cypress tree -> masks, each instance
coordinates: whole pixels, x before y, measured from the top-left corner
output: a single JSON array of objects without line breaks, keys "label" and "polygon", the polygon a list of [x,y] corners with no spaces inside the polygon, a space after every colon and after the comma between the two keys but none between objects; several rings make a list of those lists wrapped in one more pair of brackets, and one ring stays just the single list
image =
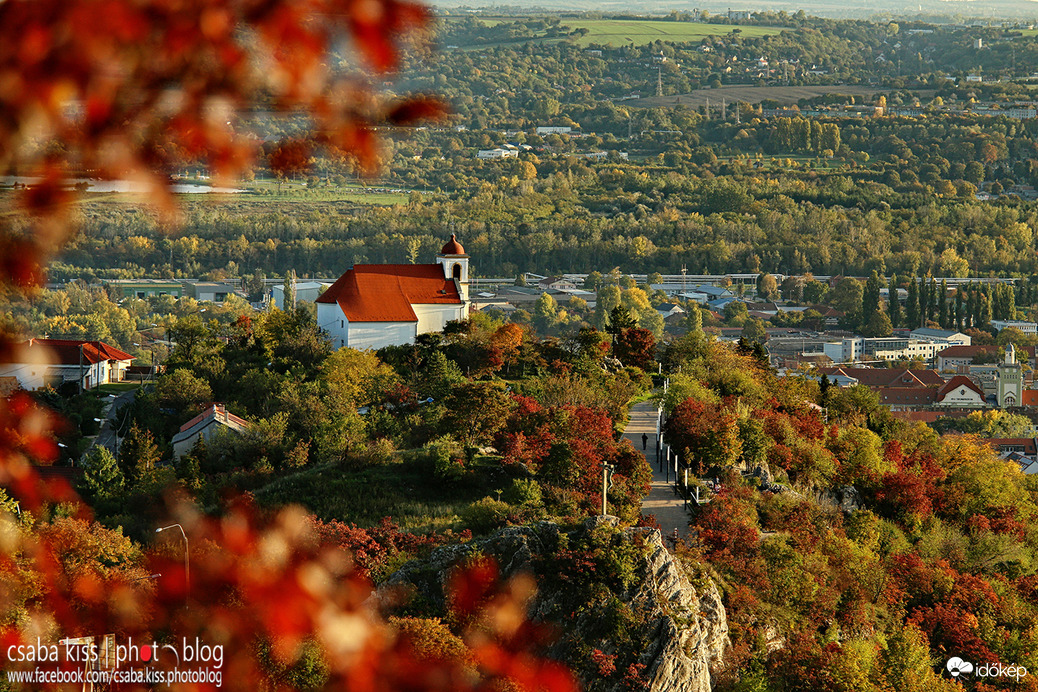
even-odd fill
[{"label": "cypress tree", "polygon": [[896,328],[901,325],[901,306],[898,294],[898,285],[896,275],[892,275],[889,282],[888,289],[888,313],[892,327]]},{"label": "cypress tree", "polygon": [[919,280],[919,326],[924,326],[928,318],[928,313],[930,302],[930,297],[929,284],[924,277]]},{"label": "cypress tree", "polygon": [[905,326],[910,329],[914,329],[919,326],[919,301],[918,284],[914,276],[909,279],[907,289],[907,296],[905,310]]},{"label": "cypress tree", "polygon": [[963,291],[961,286],[956,290],[955,299],[955,329],[961,332],[964,328],[964,310]]},{"label": "cypress tree", "polygon": [[943,279],[940,286],[939,301],[939,322],[942,328],[947,329],[949,328],[951,323],[948,300],[947,299],[947,281]]},{"label": "cypress tree", "polygon": [[938,294],[939,288],[935,279],[931,277],[929,283],[928,294],[929,292],[929,303],[927,311],[927,320],[932,321],[936,320],[938,316],[938,304],[939,298]]}]

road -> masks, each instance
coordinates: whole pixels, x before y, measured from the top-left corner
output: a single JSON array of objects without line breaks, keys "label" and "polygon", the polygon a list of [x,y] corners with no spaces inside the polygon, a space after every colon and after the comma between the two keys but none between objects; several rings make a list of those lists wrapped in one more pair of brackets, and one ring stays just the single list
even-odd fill
[{"label": "road", "polygon": [[[99,434],[95,437],[94,445],[107,447],[113,454],[117,454],[117,432],[116,427],[118,412],[126,405],[133,401],[137,390],[133,389],[122,393],[112,401],[108,409],[105,420],[102,424]],[[126,431],[122,431],[124,435]]]},{"label": "road", "polygon": [[[632,407],[629,422],[624,432],[624,437],[629,440],[636,449],[644,454],[653,472],[652,486],[649,494],[642,501],[642,515],[654,514],[665,537],[673,536],[676,528],[681,539],[688,535],[688,517],[683,501],[673,490],[672,485],[668,484],[665,474],[658,470],[655,453],[657,412],[655,404],[651,402],[643,402]],[[646,448],[643,452],[643,434],[648,436]]]}]

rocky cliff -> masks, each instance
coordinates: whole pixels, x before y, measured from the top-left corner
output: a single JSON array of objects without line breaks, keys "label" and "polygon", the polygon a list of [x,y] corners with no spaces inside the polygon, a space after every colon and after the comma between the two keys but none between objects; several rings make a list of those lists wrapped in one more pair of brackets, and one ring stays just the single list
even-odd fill
[{"label": "rocky cliff", "polygon": [[487,538],[435,550],[428,560],[409,563],[389,578],[379,590],[385,594],[402,587],[412,590],[427,611],[443,612],[445,583],[452,567],[473,553],[495,557],[504,578],[523,573],[535,574],[538,590],[528,609],[530,619],[555,624],[562,634],[547,654],[570,665],[588,689],[609,692],[631,689],[632,683],[649,691],[704,692],[711,690],[711,669],[722,665],[728,642],[728,629],[725,611],[716,585],[708,579],[698,580],[694,587],[667,550],[657,529],[616,529],[608,518],[599,517],[574,530],[564,530],[552,523],[502,529]]}]

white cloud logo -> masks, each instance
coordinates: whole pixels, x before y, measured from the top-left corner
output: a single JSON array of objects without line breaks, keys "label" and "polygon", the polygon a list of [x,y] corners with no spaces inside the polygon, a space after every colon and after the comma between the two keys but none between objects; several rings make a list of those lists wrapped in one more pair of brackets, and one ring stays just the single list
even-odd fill
[{"label": "white cloud logo", "polygon": [[949,659],[946,665],[948,672],[954,677],[971,673],[975,670],[973,664],[958,657],[954,657]]}]

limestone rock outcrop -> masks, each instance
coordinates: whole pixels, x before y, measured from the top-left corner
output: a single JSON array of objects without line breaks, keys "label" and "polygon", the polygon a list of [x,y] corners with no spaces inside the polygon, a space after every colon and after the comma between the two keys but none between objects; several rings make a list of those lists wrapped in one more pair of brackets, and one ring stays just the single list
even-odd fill
[{"label": "limestone rock outcrop", "polygon": [[[502,529],[486,538],[435,550],[427,560],[415,561],[403,566],[380,587],[379,594],[385,595],[404,587],[435,610],[444,608],[444,589],[452,567],[474,553],[496,557],[503,578],[523,573],[534,573],[539,588],[529,607],[529,618],[555,625],[563,635],[547,654],[569,664],[584,683],[585,689],[611,692],[626,689],[619,676],[602,677],[587,652],[594,650],[636,664],[649,692],[708,692],[712,689],[711,670],[723,665],[729,642],[726,614],[718,587],[708,578],[696,578],[694,585],[664,545],[659,530],[646,528],[612,529],[615,543],[636,556],[634,574],[622,587],[613,582],[608,594],[574,608],[574,594],[562,586],[557,575],[545,572],[545,566],[560,546],[576,545],[599,526],[616,522],[609,516],[587,521],[583,527],[566,531],[550,522]],[[607,634],[618,610],[628,615],[623,643],[616,641]]]}]

